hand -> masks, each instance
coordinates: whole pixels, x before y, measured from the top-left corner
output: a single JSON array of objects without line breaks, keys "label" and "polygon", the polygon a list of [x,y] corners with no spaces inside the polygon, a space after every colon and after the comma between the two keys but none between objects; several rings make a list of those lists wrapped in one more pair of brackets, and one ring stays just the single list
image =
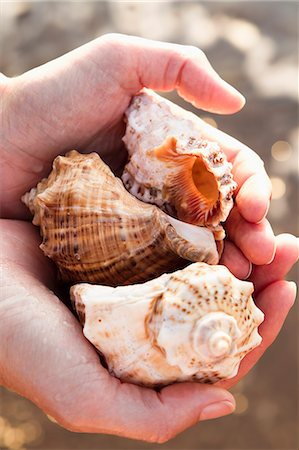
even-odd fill
[{"label": "hand", "polygon": [[81,326],[64,304],[51,291],[55,285],[55,271],[51,262],[43,256],[38,247],[40,240],[38,231],[24,221],[1,220],[1,240],[4,244],[3,253],[0,307],[1,326],[0,331],[0,383],[28,398],[53,417],[63,426],[73,431],[84,432],[110,433],[148,441],[163,442],[199,421],[227,414],[234,410],[234,400],[230,393],[224,390],[237,382],[255,363],[268,346],[273,342],[295,298],[295,287],[282,279],[298,257],[298,247],[295,238],[289,235],[282,235],[277,238],[277,250],[273,264],[254,268],[252,276],[258,294],[256,299],[258,306],[265,312],[265,321],[260,328],[263,339],[262,345],[245,357],[238,374],[234,379],[221,382],[214,386],[186,383],[173,385],[165,388],[159,393],[153,390],[122,383],[112,376],[100,365],[97,353],[88,341],[83,337]]},{"label": "hand", "polygon": [[40,237],[38,231],[30,223],[23,221],[1,220],[1,240],[4,244],[3,252],[0,309],[1,324],[0,331],[0,383],[9,388],[30,399],[65,428],[80,432],[109,433],[148,441],[163,442],[199,421],[224,415],[234,411],[234,399],[230,393],[218,387],[198,384],[178,384],[167,387],[159,393],[154,390],[123,383],[108,374],[107,370],[102,367],[95,349],[84,337],[81,325],[68,309],[51,291],[55,285],[55,271],[50,260],[46,259],[39,249]]},{"label": "hand", "polygon": [[[3,95],[2,120],[4,134],[0,150],[4,169],[1,203],[3,217],[14,219],[27,219],[29,215],[20,201],[21,195],[49,173],[53,157],[74,147],[82,151],[97,150],[103,158],[117,169],[124,161],[121,140],[123,132],[122,116],[132,96],[144,86],[158,90],[176,90],[186,99],[206,110],[230,114],[240,109],[244,102],[242,96],[225,82],[214,72],[202,52],[194,48],[154,42],[132,37],[108,35],[94,41],[58,59],[11,80],[0,80]],[[185,383],[164,388],[160,393],[120,382],[111,376],[101,367],[95,350],[83,337],[81,327],[65,305],[51,292],[56,287],[52,263],[40,253],[38,231],[24,221],[2,220],[2,232],[6,248],[3,253],[3,296],[0,306],[1,323],[0,340],[7,344],[1,348],[0,365],[2,383],[32,400],[64,426],[75,431],[112,433],[152,441],[163,442],[198,421],[227,414],[234,409],[234,400],[228,392],[219,387]],[[234,166],[234,176],[239,185],[233,217],[226,226],[229,238],[222,260],[238,277],[248,276],[252,264],[266,264],[272,260],[275,250],[274,236],[265,218],[270,198],[270,184],[258,155],[236,141],[202,122],[204,135],[219,142]],[[289,285],[282,284],[280,292],[286,304],[275,322],[280,326],[294,296]],[[293,264],[296,244],[292,241],[292,250],[286,257],[289,267]],[[271,309],[264,330],[274,313]],[[243,370],[248,370],[253,361],[249,361]],[[277,272],[275,280],[284,276]],[[263,345],[267,347],[267,333]]]},{"label": "hand", "polygon": [[[3,217],[29,219],[29,213],[20,201],[20,196],[50,172],[52,162],[55,156],[73,148],[83,151],[95,150],[116,170],[124,165],[125,155],[121,139],[124,132],[123,115],[133,95],[144,87],[165,91],[176,89],[180,95],[197,106],[209,111],[224,113],[237,112],[244,104],[244,98],[233,88],[221,79],[212,68],[202,51],[194,47],[155,42],[129,36],[115,35],[105,35],[53,61],[6,82],[3,97],[2,120],[4,133],[2,153],[4,189],[1,200]],[[269,205],[271,186],[260,158],[251,150],[239,142],[202,122],[202,135],[219,142],[233,166],[233,173],[238,185],[235,208],[227,224],[228,239],[222,261],[237,277],[244,278],[250,274],[251,264],[266,264],[272,260],[274,253],[274,237],[271,227],[265,218]]]}]

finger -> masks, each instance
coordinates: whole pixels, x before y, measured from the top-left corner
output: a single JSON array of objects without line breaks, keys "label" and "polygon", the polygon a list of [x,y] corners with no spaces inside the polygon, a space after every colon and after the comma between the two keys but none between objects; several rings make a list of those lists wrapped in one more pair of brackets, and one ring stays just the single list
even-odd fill
[{"label": "finger", "polygon": [[249,177],[240,188],[236,196],[236,201],[239,211],[243,218],[249,222],[256,223],[260,223],[266,216],[269,210],[271,194],[271,188],[266,174],[251,174]]},{"label": "finger", "polygon": [[276,251],[275,256],[271,264],[264,266],[255,267],[250,278],[254,282],[256,294],[267,286],[276,281],[283,279],[298,259],[299,255],[299,246],[297,238],[289,234],[283,234],[276,237]]},{"label": "finger", "polygon": [[137,65],[140,81],[142,86],[161,91],[170,91],[176,89],[183,98],[194,105],[208,111],[225,114],[233,113],[240,110],[245,105],[245,99],[239,92],[221,78],[212,67],[204,53],[197,47],[172,44],[127,36],[121,36],[122,43],[127,41],[129,50],[132,51],[132,45],[136,49],[138,54]]},{"label": "finger", "polygon": [[237,278],[242,279],[247,279],[250,274],[252,269],[252,265],[240,250],[235,244],[227,240],[225,240],[224,246],[224,250],[219,263],[225,265]]},{"label": "finger", "polygon": [[226,229],[229,240],[233,241],[235,244],[242,252],[248,260],[257,265],[268,264],[273,260],[275,249],[275,238],[271,227],[268,221],[264,219],[258,224],[249,223],[242,217],[237,208],[233,208],[226,223]]},{"label": "finger", "polygon": [[236,202],[240,213],[248,222],[259,223],[266,215],[269,208],[272,188],[270,180],[265,171],[262,163],[260,159],[256,154],[243,150],[238,153],[233,165],[233,176],[239,187],[237,191]]},{"label": "finger", "polygon": [[229,380],[223,381],[217,384],[223,388],[227,389],[237,383],[239,379],[243,378],[256,363],[265,351],[273,342],[277,336],[287,316],[287,315],[295,300],[296,294],[296,287],[295,283],[281,280],[271,284],[260,293],[256,301],[257,305],[265,314],[265,319],[259,328],[259,333],[262,337],[262,343],[245,357],[241,363],[237,376]]}]

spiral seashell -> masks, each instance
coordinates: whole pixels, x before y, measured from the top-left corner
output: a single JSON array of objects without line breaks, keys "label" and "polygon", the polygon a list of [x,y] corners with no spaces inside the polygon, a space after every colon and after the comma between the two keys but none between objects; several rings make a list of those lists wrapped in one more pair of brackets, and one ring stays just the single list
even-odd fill
[{"label": "spiral seashell", "polygon": [[231,173],[232,166],[228,161],[217,143],[202,139],[202,131],[198,117],[149,90],[145,90],[134,97],[126,113],[127,127],[123,140],[128,150],[129,160],[121,177],[125,186],[133,195],[145,202],[155,204],[168,213],[182,221],[202,226],[219,227],[219,223],[225,221],[233,205],[232,197],[236,186]]},{"label": "spiral seashell", "polygon": [[53,163],[53,169],[48,178],[43,180],[22,198],[34,216],[33,223],[40,226],[43,241],[40,247],[46,255],[54,260],[64,281],[73,283],[82,281],[113,285],[130,284],[148,280],[168,271],[183,267],[188,261],[204,261],[215,265],[219,259],[213,233],[205,228],[199,228],[179,221],[168,216],[156,207],[141,202],[126,191],[120,179],[116,178],[96,153],[84,154],[72,151],[65,156],[58,156]]},{"label": "spiral seashell", "polygon": [[261,338],[258,332],[258,327],[263,320],[263,313],[256,307],[251,296],[253,289],[252,283],[239,280],[233,276],[225,266],[210,266],[204,263],[194,263],[183,269],[171,274],[165,274],[158,278],[142,284],[114,288],[105,286],[94,286],[87,284],[79,284],[71,287],[71,299],[83,326],[84,335],[99,351],[105,357],[109,371],[122,380],[146,386],[162,386],[178,381],[216,382],[236,375],[241,361],[247,353],[260,344]]}]

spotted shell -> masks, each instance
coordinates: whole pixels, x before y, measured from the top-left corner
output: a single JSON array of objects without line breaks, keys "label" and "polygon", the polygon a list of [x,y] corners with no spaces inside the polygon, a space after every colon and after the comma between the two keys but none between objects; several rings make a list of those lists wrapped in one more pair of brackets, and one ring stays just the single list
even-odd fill
[{"label": "spotted shell", "polygon": [[199,228],[179,221],[170,217],[156,207],[139,201],[126,191],[120,179],[116,178],[96,153],[82,154],[72,150],[64,157],[58,155],[53,164],[53,169],[48,178],[41,181],[37,186],[23,196],[23,200],[34,215],[33,223],[40,226],[43,241],[40,247],[46,255],[54,260],[58,267],[63,280],[70,283],[83,281],[95,283],[107,284],[112,286],[136,283],[154,278],[167,271],[183,267],[190,261],[204,261],[214,265],[218,262],[219,256],[212,232],[205,228]]},{"label": "spotted shell", "polygon": [[204,263],[194,263],[183,269],[171,274],[164,274],[158,278],[142,284],[114,288],[105,286],[95,286],[87,284],[79,284],[71,287],[71,298],[83,326],[84,335],[104,356],[110,372],[121,380],[147,386],[162,386],[178,381],[216,382],[236,375],[241,361],[247,353],[260,344],[261,338],[258,332],[258,327],[263,320],[263,313],[256,307],[251,296],[253,289],[252,283],[239,280],[233,276],[225,266],[210,266]]},{"label": "spotted shell", "polygon": [[161,97],[149,90],[145,90],[134,97],[126,113],[126,132],[123,139],[129,154],[129,161],[125,167],[122,177],[125,186],[133,195],[143,201],[157,205],[165,211],[183,221],[197,225],[219,227],[220,222],[225,221],[233,205],[233,193],[236,187],[231,174],[232,165],[227,160],[225,155],[216,142],[210,142],[202,138],[202,127],[197,116]]}]

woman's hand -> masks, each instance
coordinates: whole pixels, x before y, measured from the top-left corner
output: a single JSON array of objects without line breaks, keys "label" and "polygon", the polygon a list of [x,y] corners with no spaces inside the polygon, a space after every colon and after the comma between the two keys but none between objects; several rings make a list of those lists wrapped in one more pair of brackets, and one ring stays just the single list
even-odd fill
[{"label": "woman's hand", "polygon": [[[144,87],[165,91],[176,89],[181,96],[193,104],[206,110],[222,113],[234,113],[244,106],[244,98],[233,88],[221,79],[213,69],[202,51],[193,47],[157,42],[134,37],[113,34],[101,37],[57,59],[6,82],[2,113],[3,133],[4,137],[1,150],[3,169],[2,218],[30,218],[19,198],[43,177],[48,175],[54,157],[73,148],[83,151],[96,150],[116,171],[123,166],[126,156],[120,139],[124,133],[123,115],[133,95]],[[233,165],[234,177],[238,184],[235,209],[227,222],[228,240],[222,260],[237,277],[246,278],[251,270],[251,264],[265,264],[270,262],[274,255],[274,237],[271,227],[265,217],[268,210],[271,193],[271,185],[260,159],[254,152],[239,142],[202,122],[202,135],[218,142]]]},{"label": "woman's hand", "polygon": [[[125,155],[121,139],[124,132],[123,115],[133,95],[144,87],[165,91],[176,89],[183,98],[206,110],[225,114],[238,111],[244,104],[244,98],[216,74],[201,51],[196,48],[157,42],[127,36],[106,35],[53,61],[13,79],[0,78],[2,135],[0,153],[3,168],[0,201],[2,217],[16,220],[1,220],[2,240],[5,246],[1,256],[2,272],[0,308],[1,323],[0,378],[2,384],[29,398],[64,426],[75,431],[104,432],[156,442],[163,442],[198,421],[227,414],[234,409],[234,400],[230,393],[220,387],[186,383],[166,387],[160,392],[123,383],[114,378],[100,365],[97,353],[84,337],[80,325],[68,309],[52,292],[55,287],[55,273],[51,262],[44,257],[38,248],[40,240],[37,230],[23,220],[30,217],[19,198],[43,177],[48,175],[54,157],[73,148],[83,151],[96,151],[116,170],[123,166]],[[259,292],[257,301],[267,315],[261,329],[264,337],[262,345],[245,359],[237,378],[247,372],[267,346],[273,341],[294,299],[294,287],[281,279],[297,258],[298,247],[293,238],[284,236],[275,240],[270,226],[265,218],[271,194],[270,183],[259,157],[244,145],[202,122],[202,135],[219,143],[233,164],[234,177],[238,184],[235,207],[227,223],[228,238],[222,260],[236,276],[246,278],[255,264],[252,276]],[[274,308],[277,292],[280,300],[278,308]],[[271,265],[266,266],[273,258],[277,242],[276,257]],[[229,381],[221,384],[226,387]]]},{"label": "woman's hand", "polygon": [[[38,68],[32,70],[14,79],[6,80],[2,112],[3,138],[1,152],[3,164],[2,218],[29,218],[28,212],[20,201],[21,195],[49,173],[54,157],[73,148],[83,151],[95,150],[116,170],[123,166],[125,159],[121,138],[124,133],[123,115],[133,95],[144,87],[165,91],[176,89],[181,96],[195,105],[209,111],[224,113],[233,113],[243,107],[244,99],[237,91],[221,79],[213,69],[202,51],[193,47],[158,42],[122,35],[106,35]],[[251,263],[258,264],[270,263],[275,252],[273,231],[265,217],[268,209],[271,193],[271,186],[260,158],[251,150],[239,142],[202,122],[202,135],[219,143],[233,164],[234,177],[238,184],[235,209],[227,223],[228,240],[222,261],[239,277],[244,278],[250,274]]]},{"label": "woman's hand", "polygon": [[55,271],[50,260],[44,257],[39,248],[40,238],[38,231],[24,221],[0,220],[1,232],[1,240],[4,244],[3,248],[0,308],[1,325],[0,330],[0,383],[28,398],[53,417],[63,426],[73,431],[86,432],[108,433],[147,441],[164,442],[200,420],[215,418],[232,412],[234,408],[234,400],[231,394],[225,390],[214,386],[195,384],[177,384],[165,388],[159,393],[154,390],[124,383],[109,375],[106,369],[101,366],[98,354],[94,348],[85,338],[82,332],[82,327],[66,306],[51,292],[56,283]]},{"label": "woman's hand", "polygon": [[159,392],[121,382],[109,374],[101,365],[96,351],[83,335],[81,326],[65,305],[51,291],[55,285],[55,272],[51,263],[38,249],[40,238],[37,230],[24,221],[1,220],[1,240],[4,244],[3,252],[0,309],[1,324],[0,331],[0,383],[28,398],[53,417],[64,427],[79,432],[109,433],[154,442],[164,442],[199,421],[226,415],[234,410],[234,400],[231,394],[224,389],[234,384],[249,371],[264,351],[273,341],[279,331],[295,297],[294,286],[282,280],[298,256],[298,247],[295,238],[289,235],[282,235],[277,238],[277,251],[273,264],[255,268],[252,276],[258,294],[256,303],[265,312],[265,320],[260,329],[263,339],[262,344],[244,359],[237,377],[214,385],[183,383],[166,387]]}]

